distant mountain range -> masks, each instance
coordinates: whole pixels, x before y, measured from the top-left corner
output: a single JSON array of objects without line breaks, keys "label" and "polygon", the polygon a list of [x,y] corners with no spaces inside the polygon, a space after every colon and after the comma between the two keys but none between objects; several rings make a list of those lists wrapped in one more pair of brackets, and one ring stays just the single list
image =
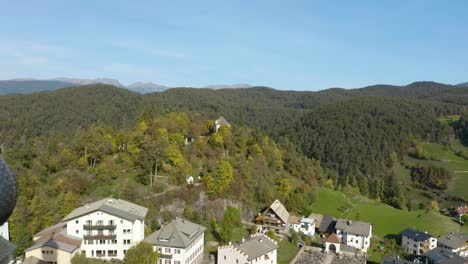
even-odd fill
[{"label": "distant mountain range", "polygon": [[[91,79],[69,78],[64,77],[58,78],[44,80],[40,79],[26,78],[6,80],[0,80],[0,95],[11,94],[24,94],[43,91],[54,90],[67,87],[97,84],[105,84],[127,89],[131,91],[143,94],[155,92],[161,92],[173,87],[171,87],[150,82],[137,82],[126,86],[119,82],[118,80],[106,78]],[[236,84],[232,85],[221,84],[217,85],[210,85],[200,88],[214,89],[212,90],[225,89],[250,88],[250,84]]]},{"label": "distant mountain range", "polygon": [[464,82],[466,83],[461,83],[456,86],[468,86],[468,82]]}]

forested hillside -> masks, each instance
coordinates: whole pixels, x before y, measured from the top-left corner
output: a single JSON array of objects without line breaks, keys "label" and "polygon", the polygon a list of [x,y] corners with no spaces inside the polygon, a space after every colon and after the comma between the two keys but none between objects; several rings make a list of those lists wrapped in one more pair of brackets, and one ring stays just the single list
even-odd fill
[{"label": "forested hillside", "polygon": [[[9,149],[3,154],[17,174],[20,193],[16,209],[11,219],[11,235],[19,253],[30,245],[32,235],[43,228],[54,224],[79,205],[99,198],[111,196],[128,200],[148,207],[150,211],[147,221],[156,229],[162,216],[159,212],[159,204],[147,198],[154,194],[178,186],[186,187],[186,178],[190,175],[200,179],[208,196],[234,199],[243,203],[245,209],[261,207],[278,197],[285,202],[290,210],[305,214],[310,201],[314,200],[317,180],[324,176],[319,162],[306,158],[289,145],[279,145],[259,130],[235,126],[230,127],[224,126],[216,134],[212,130],[214,123],[199,116],[185,113],[170,113],[153,119],[143,117],[136,126],[127,131],[117,130],[110,127],[93,125],[87,129],[78,129],[70,136],[60,134],[34,137],[26,142]],[[201,211],[188,214],[199,220],[211,220],[211,216]],[[193,138],[193,143],[185,144],[185,138]],[[188,203],[193,202],[192,198],[186,198]]]}]

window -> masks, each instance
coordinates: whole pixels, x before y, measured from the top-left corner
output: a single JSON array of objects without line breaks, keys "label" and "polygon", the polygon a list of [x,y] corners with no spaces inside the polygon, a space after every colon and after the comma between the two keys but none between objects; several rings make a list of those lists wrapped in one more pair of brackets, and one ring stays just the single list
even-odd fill
[{"label": "window", "polygon": [[92,221],[91,220],[87,220],[86,223],[86,225],[92,225]]},{"label": "window", "polygon": [[129,245],[131,243],[130,240],[131,239],[127,239],[123,240],[123,242],[124,245]]},{"label": "window", "polygon": [[165,248],[165,253],[171,253],[171,249],[169,248]]},{"label": "window", "polygon": [[105,240],[99,240],[99,244],[103,245],[104,243],[105,245]]},{"label": "window", "polygon": [[76,220],[75,223],[78,224],[79,222],[79,220]]},{"label": "window", "polygon": [[79,234],[79,230],[76,230],[76,234]]},{"label": "window", "polygon": [[120,223],[123,224],[123,220],[120,220]]},{"label": "window", "polygon": [[237,258],[236,260],[236,264],[240,263],[239,262]]},{"label": "window", "polygon": [[175,249],[175,254],[180,254],[180,249]]},{"label": "window", "polygon": [[117,256],[117,250],[108,250],[107,253],[109,257],[113,257]]},{"label": "window", "polygon": [[114,221],[113,220],[109,220],[109,225],[112,226],[114,225]]},{"label": "window", "polygon": [[226,260],[226,256],[224,256],[224,260]]},{"label": "window", "polygon": [[358,240],[355,240],[355,243],[358,243]]},{"label": "window", "polygon": [[166,259],[165,262],[165,264],[171,264],[171,260],[170,259]]},{"label": "window", "polygon": [[98,220],[97,223],[98,226],[102,226],[103,225],[103,221],[102,220]]},{"label": "window", "polygon": [[181,264],[181,262],[179,261],[174,261],[174,264]]}]

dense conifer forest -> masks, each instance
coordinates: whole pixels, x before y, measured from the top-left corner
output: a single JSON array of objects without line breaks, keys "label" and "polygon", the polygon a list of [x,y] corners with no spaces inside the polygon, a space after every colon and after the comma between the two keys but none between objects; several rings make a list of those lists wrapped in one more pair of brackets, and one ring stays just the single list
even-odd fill
[{"label": "dense conifer forest", "polygon": [[[147,198],[176,186],[184,187],[187,176],[193,175],[208,197],[232,199],[242,202],[244,208],[256,210],[279,197],[291,211],[301,215],[310,213],[310,203],[314,201],[319,186],[357,193],[386,203],[400,209],[409,210],[407,194],[400,186],[391,167],[413,153],[417,142],[432,142],[446,145],[455,134],[466,141],[468,133],[466,112],[454,126],[437,120],[442,116],[463,114],[466,102],[464,88],[424,82],[402,87],[388,86],[375,86],[352,90],[332,89],[316,92],[280,91],[265,87],[216,90],[183,88],[171,89],[164,92],[142,95],[108,85],[90,85],[24,95],[0,96],[0,143],[2,154],[19,176],[20,195],[17,208],[12,219],[12,236],[19,253],[31,244],[31,235],[43,228],[57,222],[79,204],[111,195],[139,203],[150,208],[149,222],[153,231],[165,216],[158,213],[158,207]],[[430,188],[445,190],[453,175],[443,169],[424,166],[412,166],[411,171],[412,181]],[[222,127],[218,133],[213,132],[214,119],[223,116],[231,123],[231,127]],[[205,212],[189,212],[188,216],[195,221],[210,221],[212,216]]]}]

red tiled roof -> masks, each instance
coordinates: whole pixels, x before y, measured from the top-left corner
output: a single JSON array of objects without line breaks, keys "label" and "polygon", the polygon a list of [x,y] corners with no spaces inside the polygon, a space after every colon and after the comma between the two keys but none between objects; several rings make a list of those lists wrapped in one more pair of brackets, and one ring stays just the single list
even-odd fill
[{"label": "red tiled roof", "polygon": [[337,236],[335,233],[332,233],[326,240],[326,242],[335,243],[341,243],[341,241]]},{"label": "red tiled roof", "polygon": [[468,214],[468,207],[464,206],[466,207],[460,207],[456,208],[457,213],[460,214]]}]

